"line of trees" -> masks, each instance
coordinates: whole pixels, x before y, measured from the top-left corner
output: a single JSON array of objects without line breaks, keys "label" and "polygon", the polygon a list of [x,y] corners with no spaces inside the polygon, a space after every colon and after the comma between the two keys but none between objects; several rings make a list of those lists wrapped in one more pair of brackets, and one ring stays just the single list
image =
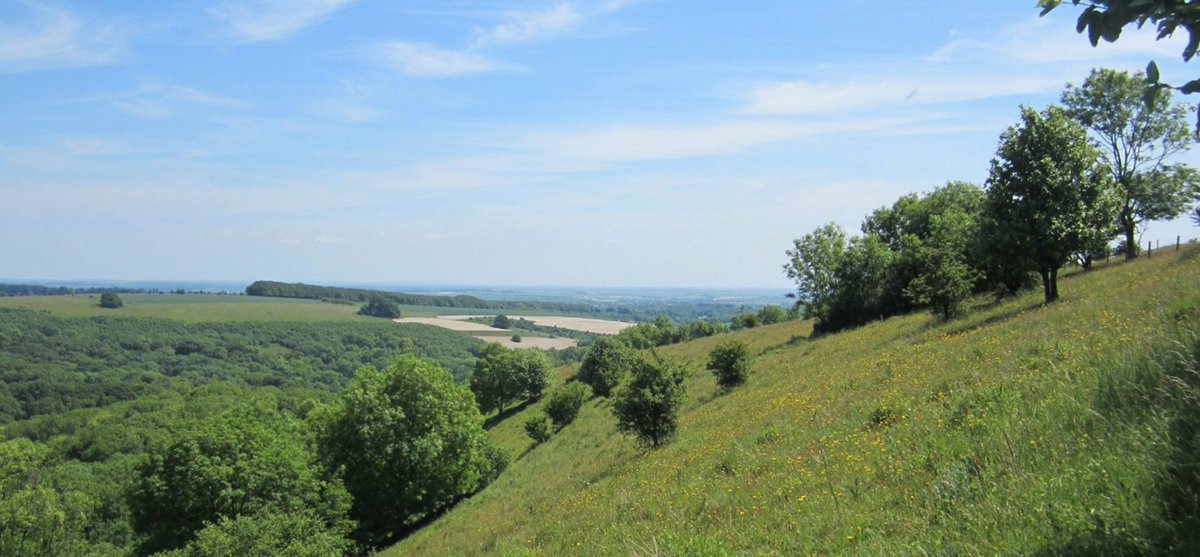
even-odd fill
[{"label": "line of trees", "polygon": [[1180,217],[1200,195],[1200,174],[1188,167],[1168,160],[1190,146],[1185,108],[1171,102],[1169,90],[1148,86],[1142,75],[1097,68],[1080,87],[1067,85],[1062,104],[1039,111],[1022,106],[1021,121],[1004,131],[985,186],[953,181],[924,195],[909,194],[867,216],[860,236],[852,237],[832,222],[794,241],[783,271],[795,282],[806,317],[815,318],[818,332],[834,331],[923,307],[947,320],[960,312],[965,298],[988,289],[1012,295],[1040,279],[1046,303],[1058,299],[1057,277],[1061,267],[1073,259],[1084,267],[1109,253],[1109,242],[1120,235],[1120,248],[1129,258],[1137,254],[1137,235],[1147,221]]}]

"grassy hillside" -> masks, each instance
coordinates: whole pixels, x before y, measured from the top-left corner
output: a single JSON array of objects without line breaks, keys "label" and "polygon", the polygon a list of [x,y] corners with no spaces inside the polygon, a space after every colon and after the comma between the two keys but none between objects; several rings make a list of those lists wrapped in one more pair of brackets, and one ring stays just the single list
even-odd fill
[{"label": "grassy hillside", "polygon": [[[612,555],[1137,553],[1200,535],[1179,525],[1196,483],[1196,423],[1196,381],[1171,379],[1168,366],[1147,362],[1153,353],[1195,371],[1200,292],[1200,250],[1193,249],[1074,275],[1061,283],[1062,301],[1043,307],[1040,291],[996,305],[980,299],[968,316],[942,324],[926,314],[903,316],[823,338],[810,338],[807,323],[786,323],[660,349],[660,353],[688,361],[695,369],[677,437],[661,450],[645,451],[615,432],[609,400],[589,400],[577,421],[540,446],[531,447],[521,426],[536,404],[495,425],[489,433],[518,458],[494,484],[388,551],[386,555]],[[747,342],[758,356],[749,385],[721,395],[703,366],[710,348],[730,337]],[[1169,337],[1191,335],[1191,345],[1173,352]]]}]

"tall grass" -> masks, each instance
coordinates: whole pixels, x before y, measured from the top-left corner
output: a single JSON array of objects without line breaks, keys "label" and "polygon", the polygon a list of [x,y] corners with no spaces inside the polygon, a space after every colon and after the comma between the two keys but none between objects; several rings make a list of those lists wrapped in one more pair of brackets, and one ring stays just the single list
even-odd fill
[{"label": "tall grass", "polygon": [[920,313],[813,339],[807,323],[785,323],[659,349],[701,371],[713,346],[730,339],[746,342],[756,360],[747,386],[721,393],[707,373],[692,376],[677,436],[663,448],[648,451],[616,433],[608,399],[590,399],[576,420],[542,445],[532,446],[520,426],[537,403],[493,425],[488,434],[519,457],[491,486],[387,552],[396,555],[740,555],[853,554],[858,555],[1187,553],[1196,548],[1200,414],[1196,405],[1197,317],[1200,313],[1200,260],[1193,250],[1071,275],[1062,282],[1060,302],[1043,306],[1035,293],[1000,303],[977,299],[967,316],[944,323]]}]

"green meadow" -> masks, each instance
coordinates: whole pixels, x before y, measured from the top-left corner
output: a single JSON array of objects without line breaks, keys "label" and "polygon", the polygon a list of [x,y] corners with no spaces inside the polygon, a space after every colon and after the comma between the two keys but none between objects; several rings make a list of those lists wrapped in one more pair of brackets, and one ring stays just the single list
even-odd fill
[{"label": "green meadow", "polygon": [[[660,355],[685,361],[694,369],[676,437],[664,447],[650,451],[617,433],[609,399],[588,400],[578,419],[536,447],[524,434],[522,423],[541,406],[534,404],[503,418],[491,417],[489,435],[515,459],[495,482],[389,550],[384,555],[673,555],[1186,554],[1198,549],[1196,464],[1200,374],[1200,250],[1187,248],[1067,276],[1060,285],[1062,299],[1046,306],[1037,291],[998,303],[984,296],[973,300],[966,316],[943,323],[925,312],[896,317],[840,333],[814,337],[808,322],[786,322],[657,349]],[[756,355],[749,384],[721,393],[704,367],[709,350],[730,337],[747,343]],[[561,382],[575,369],[558,369]]]},{"label": "green meadow", "polygon": [[[378,319],[357,315],[360,304],[338,304],[312,300],[250,296],[209,294],[119,294],[125,306],[116,310],[99,307],[99,295],[0,297],[0,308],[14,308],[48,312],[54,315],[69,317],[115,316],[160,318],[197,322],[250,321],[350,322],[372,322]],[[401,306],[402,314],[407,317],[427,317],[455,313],[480,313],[488,310],[464,308],[444,308],[421,306]]]}]

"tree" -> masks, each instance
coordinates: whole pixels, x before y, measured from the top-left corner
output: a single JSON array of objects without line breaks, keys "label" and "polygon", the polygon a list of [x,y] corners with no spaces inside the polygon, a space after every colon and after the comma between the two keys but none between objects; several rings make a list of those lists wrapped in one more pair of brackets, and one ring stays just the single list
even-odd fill
[{"label": "tree", "polygon": [[989,251],[1019,269],[1034,269],[1040,274],[1046,303],[1058,299],[1057,272],[1073,253],[1088,245],[1089,239],[1112,222],[1115,206],[1107,176],[1098,167],[1098,154],[1087,140],[1086,131],[1060,108],[1052,107],[1041,113],[1027,107],[1021,107],[1022,122],[1007,129],[1002,135],[996,158],[992,160],[987,186],[982,232]]},{"label": "tree", "polygon": [[828,305],[827,314],[814,325],[814,331],[829,332],[866,323],[871,320],[898,313],[901,309],[896,300],[900,294],[896,283],[897,262],[898,256],[873,234],[851,239],[837,264],[833,278],[837,286]]},{"label": "tree", "polygon": [[762,307],[757,315],[760,322],[764,325],[768,325],[778,323],[786,320],[786,314],[781,306],[771,304]]},{"label": "tree", "polygon": [[707,367],[714,375],[718,386],[722,388],[729,388],[743,384],[747,381],[749,377],[752,357],[748,346],[743,342],[730,340],[720,344],[710,352]]},{"label": "tree", "polygon": [[617,429],[621,432],[635,435],[642,443],[654,447],[660,447],[676,431],[678,412],[684,401],[686,392],[684,382],[690,375],[690,370],[678,362],[656,358],[652,362],[638,357],[632,367],[631,381],[617,396],[612,410],[617,420]]},{"label": "tree", "polygon": [[920,271],[904,290],[904,294],[918,304],[928,305],[933,312],[944,320],[948,320],[958,314],[962,304],[972,292],[976,281],[980,275],[965,259],[966,247],[974,236],[975,221],[961,209],[953,208],[932,218],[929,238],[915,247],[915,259],[919,261]]},{"label": "tree", "polygon": [[512,375],[517,383],[518,389],[518,398],[528,400],[540,398],[549,385],[552,378],[552,365],[545,352],[535,349],[509,351],[507,358],[507,364],[513,368]]},{"label": "tree", "polygon": [[327,525],[338,525],[343,521],[350,505],[349,496],[339,481],[326,479],[314,456],[301,441],[299,424],[271,410],[248,407],[233,410],[202,421],[170,438],[162,447],[150,453],[139,466],[130,498],[133,529],[147,536],[143,548],[147,552],[183,547],[209,522],[268,509],[284,513],[312,512]]},{"label": "tree", "polygon": [[106,292],[101,294],[99,303],[100,307],[105,308],[114,309],[123,307],[123,301],[118,294],[110,292]]},{"label": "tree", "polygon": [[1189,148],[1192,142],[1186,121],[1188,109],[1181,104],[1171,104],[1171,91],[1156,89],[1146,83],[1142,73],[1134,74],[1108,69],[1094,69],[1080,87],[1069,85],[1061,98],[1069,115],[1090,130],[1100,149],[1101,159],[1108,168],[1120,202],[1115,223],[1123,236],[1126,259],[1136,258],[1139,248],[1138,233],[1146,221],[1175,219],[1186,211],[1191,199],[1191,189],[1196,181],[1193,169],[1184,166],[1166,164],[1166,159]]},{"label": "tree", "polygon": [[[1073,5],[1084,4],[1086,7],[1077,20],[1077,31],[1081,33],[1087,30],[1090,43],[1095,47],[1101,38],[1108,42],[1115,42],[1120,36],[1124,27],[1135,23],[1140,29],[1147,21],[1156,25],[1159,39],[1171,36],[1180,26],[1187,30],[1189,37],[1182,54],[1184,61],[1190,61],[1200,48],[1200,11],[1193,0],[1070,0]],[[1148,81],[1160,89],[1171,86],[1159,83],[1158,67],[1151,61],[1147,74]],[[1039,0],[1038,5],[1043,16],[1062,4],[1064,0]],[[1177,88],[1185,94],[1191,94],[1200,91],[1200,79],[1189,82]]]},{"label": "tree", "polygon": [[823,226],[799,239],[795,239],[793,249],[786,251],[790,261],[784,265],[785,274],[797,284],[798,300],[805,304],[805,317],[819,320],[828,317],[831,304],[837,288],[835,273],[846,246],[846,234],[842,228],[832,222]]},{"label": "tree", "polygon": [[588,395],[586,386],[579,382],[572,381],[558,388],[550,394],[546,405],[545,412],[555,425],[560,428],[572,422],[577,416]]},{"label": "tree", "polygon": [[371,296],[368,301],[357,313],[361,315],[393,319],[401,317],[400,307],[393,300],[380,296]]},{"label": "tree", "polygon": [[618,337],[604,337],[592,344],[584,358],[577,374],[579,380],[590,387],[595,395],[608,397],[621,381],[629,369],[637,359],[637,354]]},{"label": "tree", "polygon": [[182,549],[159,554],[159,557],[228,557],[240,555],[291,557],[338,557],[351,554],[352,544],[345,536],[346,532],[331,528],[318,517],[306,512],[293,513],[265,510],[253,514],[236,516],[223,516],[207,525],[197,533],[195,539]]},{"label": "tree", "polygon": [[503,314],[500,314],[495,316],[493,320],[492,327],[500,329],[508,329],[512,327],[512,323],[510,318]]},{"label": "tree", "polygon": [[369,366],[360,368],[334,404],[313,412],[317,448],[328,469],[339,472],[354,502],[350,516],[360,522],[356,536],[363,543],[375,548],[412,529],[418,522],[475,490],[490,467],[485,452],[486,438],[473,395],[466,387],[456,384],[449,372],[434,364],[407,355],[381,371]]},{"label": "tree", "polygon": [[0,555],[18,557],[65,557],[85,553],[87,549],[82,530],[87,522],[90,508],[80,493],[63,493],[47,484],[44,478],[51,456],[51,449],[24,437],[0,442]]},{"label": "tree", "polygon": [[509,350],[498,344],[489,344],[483,349],[471,379],[470,386],[478,401],[482,412],[487,413],[493,411],[502,412],[511,403],[517,400],[539,398],[551,380],[552,366],[547,356],[541,350]]},{"label": "tree", "polygon": [[541,443],[550,439],[553,434],[553,427],[551,423],[551,419],[544,413],[539,413],[530,417],[524,424],[524,428],[528,437],[536,443]]}]

